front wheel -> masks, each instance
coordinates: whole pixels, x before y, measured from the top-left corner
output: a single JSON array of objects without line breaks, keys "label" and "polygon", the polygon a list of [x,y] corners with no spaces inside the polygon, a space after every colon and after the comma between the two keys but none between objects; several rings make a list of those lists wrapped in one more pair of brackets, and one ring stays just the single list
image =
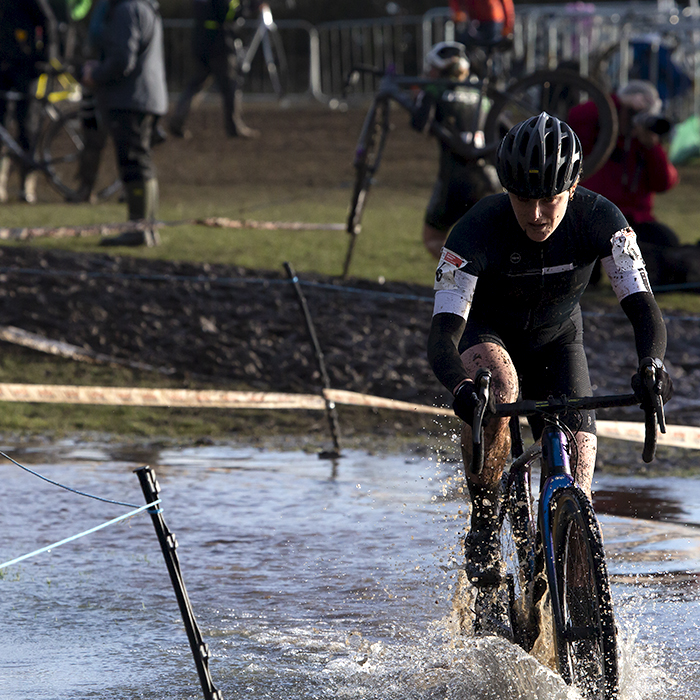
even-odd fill
[{"label": "front wheel", "polygon": [[605,163],[613,150],[618,134],[617,111],[608,93],[593,81],[567,69],[538,71],[519,80],[496,97],[487,117],[484,130],[487,144],[497,144],[511,127],[544,111],[566,122],[571,108],[584,102],[593,101],[598,112],[599,131],[591,151],[584,157],[584,176],[589,177]]},{"label": "front wheel", "polygon": [[617,700],[619,691],[618,662],[616,630],[604,550],[599,526],[590,502],[578,487],[571,486],[554,492],[547,505],[549,532],[543,532],[554,621],[554,633],[559,673],[566,682],[577,687],[586,700]]},{"label": "front wheel", "polygon": [[355,178],[347,222],[347,232],[352,235],[344,264],[343,277],[347,277],[356,237],[360,232],[362,217],[369,189],[380,164],[390,126],[390,105],[387,98],[374,100],[365,118],[358,142],[353,163],[355,170]]},{"label": "front wheel", "polygon": [[502,498],[500,511],[502,519],[500,534],[502,553],[506,568],[506,579],[509,591],[510,620],[514,641],[527,651],[531,650],[534,641],[537,636],[537,622],[534,611],[535,533],[529,463],[523,461],[523,468],[512,467],[509,473],[504,474],[502,481]]},{"label": "front wheel", "polygon": [[42,137],[39,149],[43,163],[52,186],[69,201],[81,201],[92,195],[100,199],[107,199],[121,190],[122,186],[114,163],[110,161],[101,164],[101,156],[107,137],[104,127],[99,123],[94,105],[86,104],[65,112],[49,125]]}]

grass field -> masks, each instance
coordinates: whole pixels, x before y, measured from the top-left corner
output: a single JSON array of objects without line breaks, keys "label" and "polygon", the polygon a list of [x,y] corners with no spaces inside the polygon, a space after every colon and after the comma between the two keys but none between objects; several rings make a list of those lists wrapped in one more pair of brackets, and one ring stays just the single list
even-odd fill
[{"label": "grass field", "polygon": [[[248,107],[246,120],[264,132],[259,141],[224,140],[216,107],[193,114],[191,140],[169,140],[156,153],[161,189],[161,220],[175,222],[211,216],[253,220],[340,223],[345,222],[353,173],[352,157],[363,114],[359,110],[341,114],[318,107],[284,110],[265,105]],[[370,195],[361,233],[356,244],[350,276],[431,285],[436,263],[423,248],[420,237],[423,215],[437,167],[437,148],[433,142],[410,131],[403,114],[397,114],[377,182]],[[225,263],[281,271],[284,261],[290,261],[299,273],[314,272],[332,276],[341,274],[349,239],[342,231],[263,231],[255,229],[221,229],[185,224],[165,226],[161,231],[162,245],[154,249],[100,249],[97,237],[58,239],[38,238],[28,244],[88,252],[108,252],[152,258]],[[1,432],[34,433],[83,431],[124,435],[204,436],[216,439],[233,435],[260,435],[296,421],[289,414],[252,412],[234,417],[226,412],[96,408],[6,404]],[[156,386],[182,385],[148,374],[81,365],[10,347],[0,359],[0,381]],[[127,207],[115,201],[91,205],[68,205],[59,200],[45,183],[40,183],[40,202],[33,206],[10,202],[0,206],[0,228],[75,225],[124,221]],[[697,223],[700,210],[700,165],[683,167],[681,185],[658,198],[658,217],[675,229],[684,242],[695,243],[700,237]],[[661,307],[700,313],[700,296],[693,294],[660,295]],[[316,435],[327,431],[322,413],[304,417],[304,430]],[[362,411],[343,410],[355,426],[363,423]],[[599,299],[615,303],[611,291],[594,292]],[[391,427],[398,419],[387,414],[386,425]]]},{"label": "grass field", "polygon": [[[156,151],[161,189],[160,218],[167,223],[212,216],[267,221],[295,221],[319,223],[345,223],[353,175],[352,157],[363,114],[359,109],[341,114],[316,106],[283,110],[271,105],[248,106],[247,120],[262,130],[264,136],[258,141],[227,140],[221,134],[216,103],[194,113],[191,126],[193,137],[186,141],[171,139]],[[402,112],[394,115],[394,124],[375,186],[371,192],[350,270],[352,276],[431,284],[435,264],[420,242],[422,218],[436,172],[438,151],[434,142],[411,131]],[[340,275],[349,241],[346,233],[335,231],[312,231],[306,232],[216,229],[192,225],[166,226],[162,231],[163,244],[155,249],[121,249],[118,253],[175,260],[214,261],[254,268],[281,269],[283,261],[291,261],[299,272],[312,271],[330,275]],[[0,209],[0,227],[51,226],[119,222],[125,219],[125,206],[115,201],[93,205],[69,205],[62,203],[45,183],[40,183],[40,203],[31,207],[10,202]],[[658,217],[677,231],[683,242],[695,243],[700,237],[700,164],[682,168],[681,185],[657,198]],[[39,239],[31,245],[52,246],[78,251],[99,251],[95,237],[76,239]],[[684,299],[666,296],[667,303],[692,307],[695,297]]]}]

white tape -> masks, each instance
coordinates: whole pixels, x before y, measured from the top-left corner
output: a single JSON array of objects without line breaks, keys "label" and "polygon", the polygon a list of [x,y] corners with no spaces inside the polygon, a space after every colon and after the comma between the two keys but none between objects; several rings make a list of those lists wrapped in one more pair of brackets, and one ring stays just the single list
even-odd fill
[{"label": "white tape", "polygon": [[[168,407],[262,409],[287,409],[324,410],[327,406],[326,401],[342,404],[405,411],[430,415],[453,416],[452,408],[430,406],[342,390],[327,389],[320,395],[232,391],[139,388],[129,387],[85,387],[62,385],[0,384],[0,401],[19,402]],[[598,420],[597,425],[598,436],[640,442],[644,441],[644,424],[640,422],[610,421]],[[658,444],[696,449],[700,449],[700,428],[692,426],[667,425],[667,433],[658,435]]]}]

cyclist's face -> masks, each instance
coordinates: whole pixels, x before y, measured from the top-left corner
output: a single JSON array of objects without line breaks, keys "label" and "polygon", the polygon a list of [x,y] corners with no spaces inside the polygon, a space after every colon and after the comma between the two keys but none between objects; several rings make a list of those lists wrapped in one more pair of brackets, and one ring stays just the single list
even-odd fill
[{"label": "cyclist's face", "polygon": [[536,242],[543,242],[555,231],[565,214],[571,194],[568,190],[551,198],[533,199],[522,197],[509,192],[510,200],[518,223],[530,239]]}]

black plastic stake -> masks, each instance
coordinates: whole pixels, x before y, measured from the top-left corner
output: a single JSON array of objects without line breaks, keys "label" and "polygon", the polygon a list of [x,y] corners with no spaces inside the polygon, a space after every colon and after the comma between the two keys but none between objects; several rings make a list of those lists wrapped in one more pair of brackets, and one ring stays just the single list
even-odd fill
[{"label": "black plastic stake", "polygon": [[[331,389],[330,382],[326,369],[324,356],[317,337],[312,317],[295,271],[289,262],[285,262],[284,266],[293,285],[306,323],[308,333],[314,349],[317,362],[323,383],[324,389]],[[327,416],[335,452],[325,452],[320,456],[331,459],[340,457],[339,426],[334,402],[324,396]]]},{"label": "black plastic stake", "polygon": [[[208,667],[209,652],[198,628],[180,569],[179,559],[176,552],[177,542],[174,534],[170,532],[164,521],[160,506],[154,506],[147,511],[151,516],[165,560],[181,613],[203,690],[205,700],[224,700],[221,692],[214,687]],[[151,503],[159,498],[160,489],[154,471],[147,466],[135,470],[140,482],[147,503]]]}]

